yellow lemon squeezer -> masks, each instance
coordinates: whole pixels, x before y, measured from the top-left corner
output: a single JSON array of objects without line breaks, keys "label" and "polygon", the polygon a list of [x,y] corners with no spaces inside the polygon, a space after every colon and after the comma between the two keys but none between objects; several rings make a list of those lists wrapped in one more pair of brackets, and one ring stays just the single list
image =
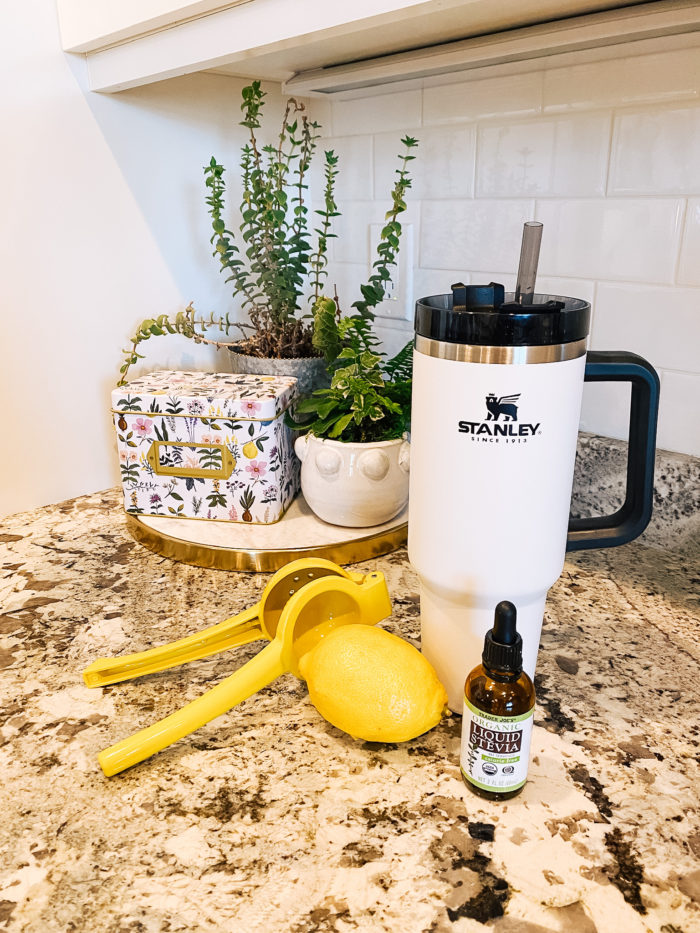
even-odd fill
[{"label": "yellow lemon squeezer", "polygon": [[346,571],[330,561],[319,559],[301,559],[286,565],[269,580],[259,603],[240,614],[178,641],[150,650],[117,658],[98,659],[82,673],[88,687],[104,686],[169,668],[259,639],[271,641],[256,656],[234,673],[175,713],[102,751],[97,758],[105,775],[112,776],[140,762],[231,709],[287,671],[302,679],[299,660],[333,630],[347,624],[374,625],[391,614],[391,604],[383,573],[373,572],[365,575]]}]

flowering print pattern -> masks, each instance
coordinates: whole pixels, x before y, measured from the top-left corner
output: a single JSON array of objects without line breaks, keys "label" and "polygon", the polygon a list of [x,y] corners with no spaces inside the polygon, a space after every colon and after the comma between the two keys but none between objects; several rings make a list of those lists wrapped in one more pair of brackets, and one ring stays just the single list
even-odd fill
[{"label": "flowering print pattern", "polygon": [[300,465],[294,453],[292,433],[284,424],[283,412],[294,398],[296,380],[289,378],[209,373],[159,372],[137,379],[113,392],[112,402],[126,512],[137,514],[267,524],[279,520],[299,490]]}]

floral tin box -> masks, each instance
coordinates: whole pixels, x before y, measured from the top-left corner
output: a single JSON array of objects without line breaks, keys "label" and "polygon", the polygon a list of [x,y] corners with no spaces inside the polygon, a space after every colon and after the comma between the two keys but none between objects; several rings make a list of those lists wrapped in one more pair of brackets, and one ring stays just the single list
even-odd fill
[{"label": "floral tin box", "polygon": [[292,433],[284,423],[284,412],[296,395],[296,378],[216,373],[162,371],[143,376],[113,391],[112,402],[126,512],[137,514],[268,524],[279,520],[299,490],[300,463],[294,455]]}]

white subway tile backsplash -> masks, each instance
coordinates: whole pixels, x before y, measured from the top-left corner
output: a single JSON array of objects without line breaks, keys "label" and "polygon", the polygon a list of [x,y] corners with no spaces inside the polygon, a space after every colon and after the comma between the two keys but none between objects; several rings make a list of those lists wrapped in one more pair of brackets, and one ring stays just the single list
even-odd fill
[{"label": "white subway tile backsplash", "polygon": [[544,223],[540,265],[543,274],[656,283],[672,283],[683,214],[683,202],[675,199],[647,199],[630,199],[538,201],[536,218]]},{"label": "white subway tile backsplash", "polygon": [[621,113],[615,119],[609,193],[614,195],[637,194],[669,194],[700,193],[700,106]]},{"label": "white subway tile backsplash", "polygon": [[[595,282],[579,279],[565,279],[538,275],[536,281],[536,293],[576,298],[589,301],[594,309]],[[470,270],[469,284],[487,284],[495,282],[503,285],[507,293],[515,292],[519,254],[511,262],[508,269],[492,270]]]},{"label": "white subway tile backsplash", "polygon": [[421,124],[421,90],[410,90],[373,96],[369,99],[365,98],[333,101],[333,119],[334,133],[346,135],[377,133],[392,130],[402,130],[406,127],[417,126]]},{"label": "white subway tile backsplash", "polygon": [[333,150],[339,159],[337,167],[339,173],[336,179],[335,195],[337,200],[369,200],[374,197],[373,186],[373,149],[371,136],[337,136],[319,139],[310,175],[310,189],[314,199],[322,199],[324,187],[324,151]]},{"label": "white subway tile backsplash", "polygon": [[700,45],[697,38],[675,37],[682,39],[678,47],[654,54],[639,55],[561,68],[551,68],[544,71],[543,102],[544,111],[584,109],[648,102],[662,102],[675,99],[700,99]]},{"label": "white subway tile backsplash", "polygon": [[621,382],[599,383],[584,383],[580,424],[580,430],[627,441],[629,430],[631,388],[629,383]]},{"label": "white subway tile backsplash", "polygon": [[307,109],[310,120],[314,121],[320,125],[322,133],[327,137],[333,136],[333,131],[332,120],[333,104],[331,100],[318,96],[320,97],[305,98],[304,103]]},{"label": "white subway tile backsplash", "polygon": [[514,292],[516,286],[518,258],[516,257],[514,264],[510,263],[508,269],[502,268],[497,271],[490,271],[476,270],[471,272],[470,279],[470,284],[481,285],[493,283],[497,283],[503,285],[506,292]]},{"label": "white subway tile backsplash", "polygon": [[[338,202],[339,217],[335,218],[332,229],[336,236],[332,241],[332,257],[335,262],[364,263],[369,275],[369,263],[378,257],[370,255],[370,225],[384,223],[392,202],[386,201],[348,201]],[[415,231],[419,222],[420,211],[418,203],[410,202],[406,211],[402,212],[397,218],[402,226],[412,224]],[[414,266],[417,258],[417,248],[414,243],[414,256],[408,257]],[[400,252],[404,249],[405,243],[401,241]]]},{"label": "white subway tile backsplash", "polygon": [[[516,257],[513,264],[509,270],[487,271],[476,269],[457,269],[449,270],[417,269],[414,278],[415,288],[414,293],[417,297],[448,292],[453,283],[461,281],[465,284],[488,284],[492,282],[502,284],[507,292],[513,292],[516,284],[518,257]],[[595,282],[577,279],[566,279],[538,276],[536,283],[536,292],[540,294],[549,294],[588,300],[594,308]]]},{"label": "white subway tile backsplash", "polygon": [[377,222],[376,218],[378,213],[375,201],[347,201],[338,203],[340,216],[334,219],[332,230],[336,235],[332,240],[332,253],[334,262],[363,263],[366,267],[369,262],[369,227],[371,223]]},{"label": "white subway tile backsplash", "polygon": [[[700,286],[700,199],[690,199],[687,205],[683,237],[681,249],[677,280],[679,284]],[[700,304],[700,293],[698,293],[698,301]]]},{"label": "white subway tile backsplash", "polygon": [[352,303],[361,299],[360,284],[366,283],[368,277],[367,266],[363,263],[349,263],[329,262],[327,269],[327,277],[324,289],[325,293],[332,297],[336,289],[340,303],[340,307],[343,314],[350,314],[354,313],[351,308]]},{"label": "white subway tile backsplash", "polygon": [[536,282],[536,292],[546,294],[557,295],[585,300],[595,307],[595,293],[596,287],[595,282],[583,279],[569,279],[538,275]]},{"label": "white subway tile backsplash", "polygon": [[655,367],[682,370],[700,374],[700,310],[697,293],[690,289],[653,287],[627,284],[619,285],[600,283],[597,288],[594,323],[591,344],[594,349],[620,349],[635,352],[649,360]]},{"label": "white subway tile backsplash", "polygon": [[529,200],[450,200],[446,201],[426,201],[422,202],[420,245],[420,265],[424,268],[442,269],[517,268],[523,222],[533,218],[533,202]]},{"label": "white subway tile backsplash", "polygon": [[[407,165],[412,178],[412,186],[408,193],[408,199],[466,198],[473,195],[475,144],[475,128],[470,126],[428,128],[412,131],[408,134],[419,138],[419,146],[412,151],[416,158]],[[374,136],[374,153],[375,191],[377,196],[387,197],[397,177],[396,172],[399,164],[397,156],[402,150],[400,135],[394,132]]]},{"label": "white subway tile backsplash", "polygon": [[[666,39],[668,51],[648,53],[641,42],[626,46],[629,57],[567,67],[552,67],[552,58],[537,72],[476,79],[455,75],[425,79],[422,94],[414,86],[376,96],[323,103],[328,143],[342,156],[337,198],[343,213],[336,228],[341,237],[331,245],[330,287],[337,282],[343,312],[348,313],[370,271],[369,224],[383,222],[404,133],[420,139],[410,170],[414,180],[401,222],[414,224],[414,252],[412,277],[415,298],[447,292],[457,279],[472,284],[500,282],[511,292],[515,284],[523,222],[534,218],[545,223],[536,291],[592,301],[592,349],[624,349],[641,354],[659,369],[662,385],[658,446],[700,456],[700,178],[700,39],[694,35]],[[630,394],[627,384],[588,384],[584,392],[581,428],[608,436],[627,438]],[[378,320],[378,327],[394,350],[411,335],[411,321]]]},{"label": "white subway tile backsplash", "polygon": [[408,343],[412,341],[414,334],[414,330],[412,321],[392,321],[378,317],[376,320],[375,331],[381,342],[381,350],[390,358],[398,353]]},{"label": "white subway tile backsplash", "polygon": [[662,375],[657,442],[657,446],[664,449],[677,451],[695,456],[700,456],[700,375],[669,371],[664,371]]},{"label": "white subway tile backsplash", "polygon": [[464,270],[442,270],[417,268],[414,275],[414,294],[417,299],[432,295],[449,293],[452,285],[460,281],[464,284],[470,284],[470,274]]},{"label": "white subway tile backsplash", "polygon": [[[661,387],[656,447],[676,451],[694,456],[700,456],[700,418],[696,415],[700,404],[700,375],[660,370]],[[580,425],[581,430],[627,441],[629,430],[630,404],[631,391],[629,383],[586,383],[584,389]]]},{"label": "white subway tile backsplash", "polygon": [[423,92],[423,124],[452,123],[483,119],[534,114],[541,111],[542,99],[542,72],[513,75],[432,86],[429,78]]},{"label": "white subway tile backsplash", "polygon": [[603,112],[495,125],[484,125],[479,128],[477,166],[477,196],[541,196],[599,196],[604,194],[610,134],[610,116]]}]

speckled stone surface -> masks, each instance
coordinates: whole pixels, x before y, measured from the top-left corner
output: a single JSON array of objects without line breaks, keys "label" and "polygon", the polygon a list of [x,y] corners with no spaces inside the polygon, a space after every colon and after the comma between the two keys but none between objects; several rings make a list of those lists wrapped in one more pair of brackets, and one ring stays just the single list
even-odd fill
[{"label": "speckled stone surface", "polygon": [[[254,656],[260,643],[138,681],[90,691],[79,674],[95,657],[138,650],[181,636],[252,605],[262,591],[266,577],[204,570],[173,563],[142,548],[125,535],[117,489],[8,518],[0,527],[1,728],[0,735],[0,930],[19,931],[307,933],[331,931],[467,931],[593,933],[690,933],[700,930],[699,708],[700,690],[700,469],[697,460],[661,455],[657,472],[657,511],[644,537],[620,549],[572,554],[548,601],[538,668],[538,702],[529,782],[521,796],[502,804],[481,801],[464,787],[458,769],[460,719],[452,716],[430,733],[401,746],[356,743],[323,720],[309,703],[305,685],[289,675],[169,750],[116,778],[103,777],[96,760],[97,751],[174,710]],[[619,444],[583,438],[574,510],[602,512],[619,490]],[[418,584],[404,550],[362,566],[386,572],[395,612],[384,626],[418,643]]]}]

